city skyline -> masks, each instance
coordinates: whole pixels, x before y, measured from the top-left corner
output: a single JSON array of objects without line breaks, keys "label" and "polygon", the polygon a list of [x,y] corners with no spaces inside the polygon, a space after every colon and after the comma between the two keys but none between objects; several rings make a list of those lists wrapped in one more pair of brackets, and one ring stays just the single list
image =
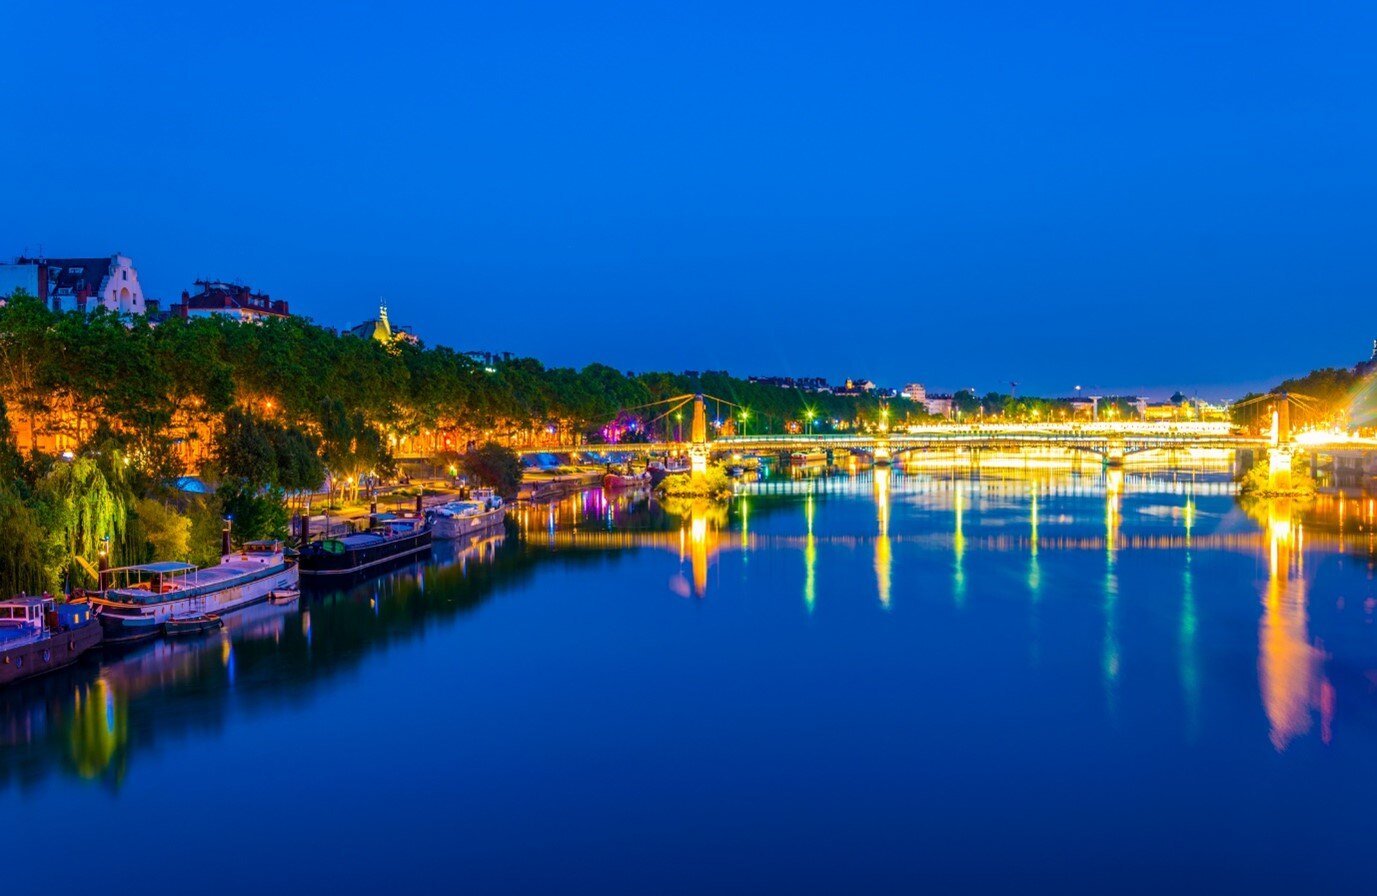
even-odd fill
[{"label": "city skyline", "polygon": [[[382,297],[430,343],[503,349],[565,367],[598,361],[626,369],[726,369],[742,373],[869,377],[896,386],[917,378],[941,389],[998,389],[1011,380],[1038,394],[1067,394],[1076,383],[1103,391],[1231,397],[1311,369],[1362,361],[1372,332],[1336,321],[1377,292],[1370,207],[1377,185],[1367,162],[1377,148],[1370,10],[1338,3],[1298,16],[1286,7],[1068,6],[1058,10],[867,7],[839,22],[824,8],[700,8],[650,15],[600,6],[577,11],[534,5],[459,11],[422,6],[391,16],[358,4],[321,19],[304,10],[249,4],[234,18],[154,3],[131,14],[73,3],[60,23],[38,6],[11,11],[16,33],[62,33],[75,44],[115,47],[121,63],[104,71],[98,103],[112,129],[99,139],[11,141],[5,152],[14,178],[0,230],[0,252],[83,255],[125,252],[136,260],[153,296],[169,301],[198,279],[240,280],[333,327],[371,316]],[[17,116],[38,122],[90,94],[84,73],[47,62],[41,40],[15,46],[7,75]],[[1289,339],[1294,320],[1313,321],[1304,340]]]}]

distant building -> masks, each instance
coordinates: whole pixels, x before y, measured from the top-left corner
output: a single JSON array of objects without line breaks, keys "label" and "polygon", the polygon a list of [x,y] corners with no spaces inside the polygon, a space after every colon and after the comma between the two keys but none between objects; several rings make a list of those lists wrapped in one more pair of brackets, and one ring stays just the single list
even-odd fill
[{"label": "distant building", "polygon": [[486,368],[495,368],[499,363],[511,361],[512,353],[508,351],[495,352],[478,350],[470,350],[462,353],[476,363]]},{"label": "distant building", "polygon": [[1093,419],[1095,411],[1095,407],[1096,401],[1089,397],[1079,397],[1066,398],[1066,403],[1068,406],[1073,419],[1083,418],[1088,419]]},{"label": "distant building", "polygon": [[183,290],[180,302],[169,305],[169,315],[185,318],[215,316],[233,317],[243,322],[260,322],[269,318],[284,319],[290,316],[287,302],[282,300],[272,300],[267,293],[255,293],[247,286],[216,281],[197,280],[193,285],[200,289],[195,294]]},{"label": "distant building", "polygon": [[946,394],[929,394],[925,396],[923,403],[927,414],[949,418],[954,414],[954,403],[953,396]]},{"label": "distant building", "polygon": [[367,339],[371,339],[387,345],[403,342],[415,344],[420,340],[409,326],[395,325],[390,322],[385,302],[380,302],[378,316],[345,331],[345,334]]},{"label": "distant building", "polygon": [[925,387],[921,384],[917,383],[909,383],[902,391],[903,396],[913,402],[921,404],[925,402],[927,395]]},{"label": "distant building", "polygon": [[852,379],[848,378],[842,386],[835,387],[831,390],[834,395],[855,397],[867,394],[874,391],[876,387],[874,382],[864,379]]},{"label": "distant building", "polygon": [[782,388],[790,388],[811,392],[828,391],[828,387],[824,378],[816,377],[747,376],[747,381],[754,384],[770,385]]},{"label": "distant building", "polygon": [[130,257],[117,254],[98,258],[38,258],[18,257],[13,264],[0,264],[0,299],[6,299],[21,290],[39,299],[56,312],[74,311],[89,312],[100,306],[113,312],[127,314],[145,314],[145,298]]}]

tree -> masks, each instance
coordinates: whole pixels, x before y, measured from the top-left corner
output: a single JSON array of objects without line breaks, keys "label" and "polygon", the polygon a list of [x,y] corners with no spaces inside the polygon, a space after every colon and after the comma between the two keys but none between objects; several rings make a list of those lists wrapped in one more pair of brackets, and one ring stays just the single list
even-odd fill
[{"label": "tree", "polygon": [[47,549],[45,559],[46,587],[57,591],[70,575],[76,557],[95,567],[101,550],[122,541],[128,512],[123,496],[115,490],[93,457],[79,456],[72,460],[55,463],[38,485],[34,499],[43,529],[47,534]]},{"label": "tree", "polygon": [[507,498],[514,497],[519,489],[522,476],[520,460],[513,450],[493,442],[489,442],[467,453],[461,459],[461,466],[466,475],[478,483],[491,487],[499,494]]}]

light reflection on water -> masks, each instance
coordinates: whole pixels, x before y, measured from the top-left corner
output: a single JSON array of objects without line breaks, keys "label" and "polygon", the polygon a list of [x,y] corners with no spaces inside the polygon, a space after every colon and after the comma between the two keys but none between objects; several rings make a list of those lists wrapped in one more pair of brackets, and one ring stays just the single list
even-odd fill
[{"label": "light reflection on water", "polygon": [[[1216,472],[905,471],[898,468],[752,485],[730,503],[653,501],[647,494],[586,491],[545,506],[514,507],[508,537],[438,551],[435,560],[289,606],[258,605],[214,637],[155,643],[0,693],[0,797],[39,811],[54,794],[79,804],[94,781],[126,811],[139,811],[164,770],[182,767],[196,751],[240,750],[267,723],[288,741],[397,708],[405,712],[371,735],[386,743],[395,727],[414,728],[408,761],[382,754],[388,787],[435,790],[413,837],[475,814],[463,845],[431,843],[437,856],[459,848],[475,881],[489,879],[510,837],[559,862],[555,839],[493,821],[521,805],[525,822],[572,812],[567,782],[586,779],[608,809],[598,828],[610,842],[646,846],[660,826],[675,849],[743,849],[731,861],[768,857],[792,889],[810,888],[798,842],[841,843],[883,878],[917,855],[928,869],[946,867],[997,818],[1015,868],[1043,868],[1056,831],[1120,862],[1171,861],[1161,829],[1228,830],[1238,839],[1266,837],[1257,781],[1264,780],[1299,814],[1324,794],[1333,806],[1377,799],[1365,762],[1377,751],[1377,637],[1374,619],[1372,505],[1323,497],[1312,506],[1238,503],[1227,476]],[[307,781],[348,778],[353,789],[361,754],[342,741],[339,761],[317,751],[293,769]],[[889,836],[911,845],[879,855],[865,850]],[[1095,819],[1111,811],[1121,829],[1112,841]],[[1189,800],[1201,808],[1188,818],[1160,807]],[[253,777],[226,780],[225,787],[252,793]]]}]

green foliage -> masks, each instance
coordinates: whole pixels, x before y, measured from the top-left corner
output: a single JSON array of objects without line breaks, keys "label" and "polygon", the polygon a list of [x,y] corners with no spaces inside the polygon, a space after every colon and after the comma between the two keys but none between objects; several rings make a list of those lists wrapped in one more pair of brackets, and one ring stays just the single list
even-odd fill
[{"label": "green foliage", "polygon": [[509,498],[515,496],[520,486],[522,474],[519,458],[512,450],[493,442],[489,442],[463,455],[460,459],[462,470],[471,480],[494,489],[498,494]]},{"label": "green foliage", "polygon": [[217,562],[220,555],[223,514],[218,496],[202,495],[186,496],[181,510],[190,522],[187,562],[202,566]]},{"label": "green foliage", "polygon": [[1289,488],[1277,489],[1271,485],[1269,461],[1265,453],[1244,474],[1240,481],[1240,493],[1245,496],[1262,498],[1273,497],[1309,497],[1315,494],[1316,484],[1309,470],[1306,455],[1298,453],[1292,457]]},{"label": "green foliage", "polygon": [[140,498],[134,504],[134,514],[147,547],[145,560],[186,560],[190,553],[191,519],[159,501],[149,498]]},{"label": "green foliage", "polygon": [[730,497],[734,491],[731,480],[720,466],[711,465],[701,476],[683,475],[672,475],[665,478],[658,489],[668,498],[684,497],[700,497],[722,499]]},{"label": "green foliage", "polygon": [[46,536],[44,587],[57,591],[72,571],[74,558],[81,557],[94,567],[106,538],[112,546],[122,541],[128,512],[124,497],[110,482],[94,459],[85,456],[54,464],[38,483],[34,498],[41,528]]},{"label": "green foliage", "polygon": [[7,596],[21,592],[36,592],[52,586],[48,547],[38,514],[25,502],[11,483],[0,481],[0,545],[0,594]]},{"label": "green foliage", "polygon": [[259,492],[245,485],[225,484],[217,491],[225,516],[233,521],[232,531],[236,542],[264,538],[286,538],[288,534],[288,515],[284,501],[285,496],[280,488],[270,488]]}]

